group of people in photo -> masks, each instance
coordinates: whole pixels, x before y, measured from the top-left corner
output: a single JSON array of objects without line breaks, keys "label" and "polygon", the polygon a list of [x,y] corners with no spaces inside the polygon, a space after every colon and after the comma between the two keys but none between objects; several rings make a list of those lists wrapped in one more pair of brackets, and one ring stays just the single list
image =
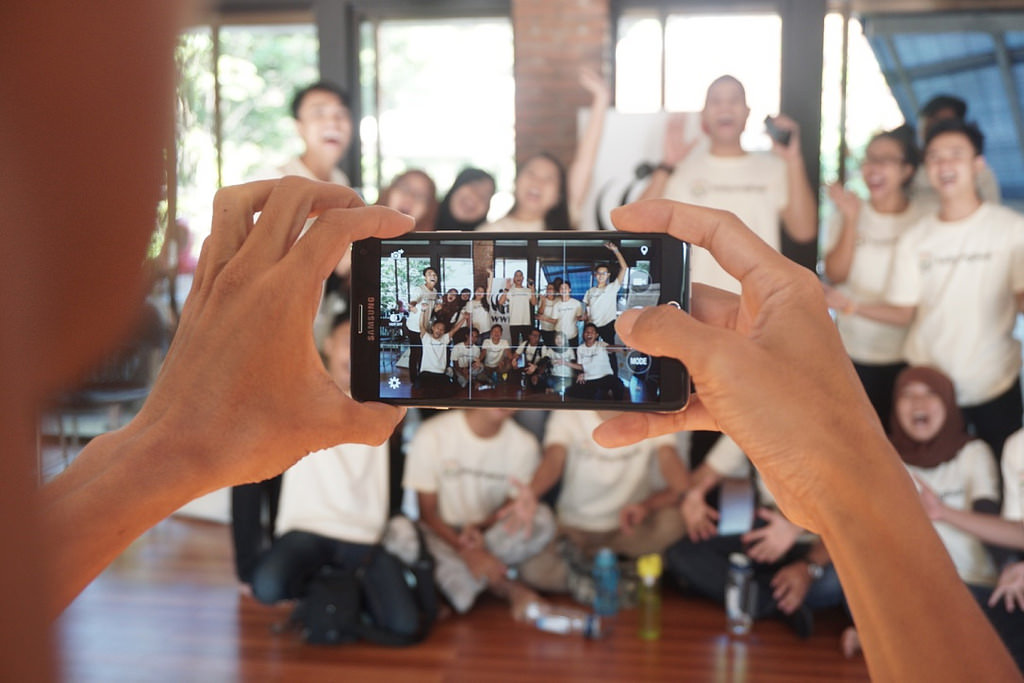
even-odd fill
[{"label": "group of people in photo", "polygon": [[[624,400],[632,377],[621,378],[619,357],[626,349],[615,338],[614,322],[622,309],[629,266],[618,244],[608,240],[602,246],[615,262],[599,261],[589,267],[591,284],[581,298],[573,295],[570,281],[557,274],[541,288],[519,268],[498,287],[491,262],[486,263],[486,286],[443,289],[437,269],[431,266],[421,269],[422,283],[409,288],[408,293],[392,292],[397,304],[385,323],[388,328],[400,327],[402,334],[382,333],[380,338],[392,340],[381,347],[381,395],[421,398],[485,398],[489,395],[506,399],[527,393],[594,400]],[[518,254],[498,241],[495,247],[499,258],[513,258]],[[586,272],[587,264],[567,262],[554,269],[567,275],[565,268]],[[649,390],[641,378],[634,390],[642,398]],[[418,258],[403,241],[402,259]],[[397,296],[407,296],[408,306],[403,305]],[[429,254],[426,243],[420,246]]]},{"label": "group of people in photo", "polygon": [[[1012,331],[1024,303],[1024,218],[1001,203],[991,170],[984,161],[984,135],[966,116],[967,104],[944,94],[923,107],[919,131],[909,124],[874,135],[865,148],[859,167],[868,193],[863,197],[836,183],[827,189],[834,216],[823,230],[824,286],[843,341],[880,421],[917,485],[921,502],[964,582],[1017,660],[1024,664],[1024,565],[1017,556],[1024,548],[1020,486],[1024,470],[1019,344]],[[596,549],[608,546],[624,560],[649,552],[663,553],[668,574],[687,590],[722,602],[730,553],[749,556],[759,588],[754,618],[781,617],[803,638],[814,630],[814,610],[845,606],[843,587],[822,540],[785,516],[736,443],[714,431],[645,441],[626,452],[600,447],[588,435],[607,414],[552,412],[539,432],[522,428],[508,408],[456,411],[424,420],[397,440],[405,488],[413,493],[428,549],[437,560],[438,585],[456,612],[466,612],[484,589],[510,601],[515,615],[550,592],[581,594]],[[485,265],[486,282],[442,283],[434,260],[395,308],[405,332],[391,351],[410,387],[406,396],[441,397],[502,392],[619,400],[631,390],[621,377],[623,346],[614,333],[630,266],[612,239],[608,257],[589,264],[590,285],[581,296],[566,278],[544,279],[518,268],[504,281],[494,278],[495,259]],[[799,123],[780,114],[775,126],[790,132],[789,143],[774,142],[771,152],[750,152],[740,144],[749,113],[743,84],[726,75],[709,85],[701,118],[706,148],[685,141],[685,117],[668,118],[663,154],[643,194],[731,211],[776,251],[785,235],[804,244],[818,236],[818,212],[801,151]],[[586,73],[580,81],[594,96],[594,107],[570,170],[546,153],[530,157],[519,167],[512,212],[495,222],[486,221],[495,178],[481,169],[464,170],[439,202],[432,181],[420,171],[398,177],[380,200],[413,216],[418,230],[547,231],[576,228],[608,102],[608,89]],[[715,492],[725,480],[755,476],[758,513],[741,533],[719,533]],[[715,295],[702,284],[739,293],[739,282],[699,247],[692,258],[696,298]],[[386,515],[379,514],[369,535],[323,530],[325,536],[356,542],[385,537]],[[365,495],[364,474],[337,480],[338,497]],[[284,594],[240,573],[258,598],[271,602]],[[850,623],[841,647],[850,657],[859,650],[858,632]],[[382,395],[393,366],[382,370]]]}]

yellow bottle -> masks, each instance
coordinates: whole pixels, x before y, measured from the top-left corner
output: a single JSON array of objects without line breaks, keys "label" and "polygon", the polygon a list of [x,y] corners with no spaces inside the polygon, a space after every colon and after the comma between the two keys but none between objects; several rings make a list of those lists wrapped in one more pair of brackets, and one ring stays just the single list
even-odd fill
[{"label": "yellow bottle", "polygon": [[638,635],[642,640],[656,640],[660,638],[661,632],[661,598],[658,584],[662,569],[662,560],[660,554],[648,554],[637,559],[637,570],[640,581],[638,586],[637,603],[639,620]]}]

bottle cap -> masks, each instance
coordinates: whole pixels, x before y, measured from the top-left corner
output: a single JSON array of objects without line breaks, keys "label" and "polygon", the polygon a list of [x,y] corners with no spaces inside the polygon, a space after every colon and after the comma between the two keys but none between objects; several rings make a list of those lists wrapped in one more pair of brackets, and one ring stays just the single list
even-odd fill
[{"label": "bottle cap", "polygon": [[662,573],[662,559],[660,554],[652,553],[638,557],[637,564],[637,571],[639,576],[650,586]]},{"label": "bottle cap", "polygon": [[741,568],[748,568],[750,565],[750,559],[745,554],[737,552],[729,554],[729,561],[731,566]]},{"label": "bottle cap", "polygon": [[606,567],[615,566],[617,561],[614,553],[610,548],[604,547],[599,550],[594,560],[595,566]]}]

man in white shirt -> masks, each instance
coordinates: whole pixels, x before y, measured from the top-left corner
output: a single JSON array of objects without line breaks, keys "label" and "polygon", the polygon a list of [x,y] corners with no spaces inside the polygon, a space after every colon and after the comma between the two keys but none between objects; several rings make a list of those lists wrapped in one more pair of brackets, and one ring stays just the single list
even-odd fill
[{"label": "man in white shirt", "polygon": [[[603,448],[592,439],[592,432],[596,426],[617,413],[604,411],[555,411],[546,424],[543,457],[524,495],[530,494],[534,503],[561,479],[561,487],[556,508],[559,533],[585,561],[591,560],[600,547],[609,547],[616,553],[634,557],[653,552],[661,552],[684,533],[682,518],[674,502],[686,486],[686,472],[677,450],[675,435],[667,435],[616,448]],[[533,558],[521,565],[520,574],[524,581],[542,590],[565,591],[570,588],[570,567],[556,540]],[[526,500],[517,501],[516,511],[528,514],[531,509]],[[666,486],[654,488],[652,470],[657,470]]]},{"label": "man in white shirt", "polygon": [[483,365],[481,361],[482,350],[477,344],[477,331],[472,327],[468,327],[466,339],[455,345],[452,350],[451,359],[456,379],[463,388],[473,382],[477,382],[480,375],[483,370]]},{"label": "man in white shirt", "polygon": [[845,312],[896,325],[909,325],[904,352],[908,364],[934,366],[953,380],[958,403],[975,435],[987,442],[994,454],[1001,453],[1004,440],[1022,426],[1021,371],[1021,346],[1012,335],[1018,311],[1024,310],[1024,217],[1003,206],[981,201],[976,190],[976,177],[983,165],[983,136],[976,127],[954,118],[937,122],[930,130],[924,158],[926,171],[940,198],[940,209],[907,230],[899,240],[886,297],[888,303],[857,303],[834,291],[829,292],[829,305]]},{"label": "man in white shirt", "polygon": [[499,300],[499,305],[508,305],[510,341],[511,346],[518,346],[521,340],[526,338],[532,325],[532,311],[537,302],[536,295],[532,288],[523,286],[524,282],[524,273],[520,270],[516,270],[512,279],[506,281],[506,291]]},{"label": "man in white shirt", "polygon": [[538,463],[539,447],[535,438],[511,419],[512,410],[491,408],[449,412],[423,423],[410,444],[403,485],[417,493],[421,524],[428,548],[436,561],[435,577],[439,587],[459,614],[468,611],[479,594],[486,588],[509,601],[514,615],[521,616],[526,603],[541,599],[526,586],[510,579],[508,569],[523,562],[546,546],[554,534],[554,521],[550,510],[544,507],[533,508],[522,526],[502,520],[511,516],[504,506],[523,492]]},{"label": "man in white shirt", "polygon": [[544,391],[547,387],[547,378],[551,370],[551,359],[541,337],[541,331],[535,328],[530,330],[528,337],[517,348],[513,357],[513,365],[521,367],[523,386],[532,391]]},{"label": "man in white shirt", "polygon": [[[617,300],[619,292],[627,276],[628,265],[617,246],[609,241],[603,245],[614,254],[618,262],[619,270],[614,280],[610,279],[610,271],[607,265],[599,264],[594,267],[595,286],[590,288],[584,296],[585,315],[584,320],[595,324],[600,338],[610,347],[615,347],[615,334],[614,323],[618,316]],[[612,374],[617,375],[617,358],[614,351],[609,351]]]},{"label": "man in white shirt", "polygon": [[431,322],[428,314],[424,313],[420,320],[422,356],[417,381],[417,385],[424,397],[448,397],[454,388],[448,373],[448,353],[451,336],[461,327],[467,323],[467,316],[461,314],[449,331],[447,322],[443,320],[435,320]]},{"label": "man in white shirt", "polygon": [[489,339],[484,340],[482,344],[484,370],[488,377],[488,381],[493,385],[501,381],[506,381],[511,370],[512,364],[510,345],[502,336],[502,327],[498,323],[491,327]]},{"label": "man in white shirt", "polygon": [[583,308],[580,301],[571,297],[571,286],[567,281],[561,283],[559,289],[560,299],[550,308],[553,316],[543,318],[555,325],[555,332],[564,335],[565,345],[575,347],[578,342],[578,322],[583,319]]},{"label": "man in white shirt", "polygon": [[599,338],[597,326],[589,321],[584,327],[583,338],[585,342],[577,347],[578,369],[582,370],[575,383],[569,390],[570,395],[578,398],[594,400],[605,400],[610,396],[614,401],[622,400],[624,393],[624,387],[621,381],[614,373],[607,344]]},{"label": "man in white shirt", "polygon": [[[270,549],[260,558],[253,571],[252,592],[254,597],[266,604],[303,597],[310,581],[324,568],[355,569],[367,559],[375,544],[380,543],[388,526],[389,491],[389,455],[387,443],[378,446],[343,444],[309,454],[284,473],[277,524],[277,535]],[[335,383],[347,392],[350,385],[350,322],[343,313],[334,320],[334,328],[323,344],[328,371]],[[413,633],[418,626],[418,611],[402,601],[395,601],[384,610],[388,622],[376,625],[401,633]],[[404,518],[396,518],[395,524],[409,524]],[[381,590],[378,594],[390,597],[393,591]]]}]

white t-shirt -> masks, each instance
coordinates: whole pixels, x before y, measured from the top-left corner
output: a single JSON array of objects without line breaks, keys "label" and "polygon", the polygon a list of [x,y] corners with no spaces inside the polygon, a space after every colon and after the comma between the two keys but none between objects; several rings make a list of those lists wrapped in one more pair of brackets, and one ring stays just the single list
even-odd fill
[{"label": "white t-shirt", "polygon": [[611,281],[602,289],[596,286],[589,289],[584,296],[584,303],[591,322],[600,327],[612,322],[617,318],[617,298],[621,287],[618,281]]},{"label": "white t-shirt", "polygon": [[421,333],[420,325],[421,317],[424,315],[428,316],[428,320],[434,305],[436,304],[439,296],[439,291],[429,289],[424,285],[420,285],[412,294],[413,299],[410,303],[410,311],[406,323],[407,328],[417,334]]},{"label": "white t-shirt", "polygon": [[1004,441],[1001,460],[1003,491],[1002,516],[1007,519],[1018,521],[1024,520],[1024,429],[1015,432]]},{"label": "white t-shirt", "polygon": [[[553,299],[549,300],[546,296],[538,298],[538,316],[550,317],[554,317],[554,306],[559,299]],[[552,331],[556,328],[554,324],[542,319],[539,322],[539,328],[543,331]]]},{"label": "white t-shirt", "polygon": [[[947,506],[959,510],[971,510],[974,502],[983,499],[998,501],[998,478],[995,461],[988,446],[982,441],[976,439],[966,444],[954,458],[933,468],[922,468],[905,465],[910,473],[922,481],[936,493]],[[961,579],[968,583],[985,586],[994,585],[997,578],[997,572],[993,562],[980,540],[975,536],[944,522],[936,521],[933,525],[950,555]]]},{"label": "white t-shirt", "polygon": [[452,362],[460,368],[465,368],[469,366],[475,361],[479,359],[481,351],[480,347],[475,345],[469,347],[466,342],[461,342],[454,346],[452,352]]},{"label": "white t-shirt", "polygon": [[568,340],[578,337],[577,320],[582,314],[582,306],[579,301],[570,297],[568,300],[559,299],[553,308],[554,317],[557,321],[555,327],[556,331],[562,332]]},{"label": "white t-shirt", "polygon": [[505,350],[510,348],[509,342],[502,338],[496,345],[491,338],[487,338],[481,345],[485,356],[484,361],[484,365],[488,367],[497,367],[501,360]]},{"label": "white t-shirt", "polygon": [[[926,169],[923,164],[918,169],[913,179],[911,188],[913,200],[929,210],[929,212],[938,212],[940,202],[937,192],[930,182]],[[976,185],[980,198],[984,201],[996,204],[1001,203],[1001,190],[997,178],[989,166],[985,164],[976,176]]]},{"label": "white t-shirt", "polygon": [[1024,217],[1002,206],[984,203],[973,213],[963,220],[944,222],[933,216],[927,216],[909,229],[899,241],[887,296],[889,303],[900,306],[916,306],[916,313],[908,331],[904,354],[910,365],[934,365],[953,380],[959,405],[974,405],[986,402],[1006,391],[1018,377],[1021,369],[1021,347],[1012,335],[1017,313],[1014,293],[1024,291]]},{"label": "white t-shirt", "polygon": [[450,335],[446,333],[439,338],[435,338],[429,334],[422,334],[421,337],[423,349],[420,371],[444,374],[447,368],[447,350],[450,339]]},{"label": "white t-shirt", "polygon": [[[857,236],[848,278],[836,288],[857,303],[884,303],[887,283],[889,282],[897,242],[901,235],[923,216],[918,205],[912,203],[904,212],[897,214],[881,214],[874,210],[868,202],[862,201],[856,229]],[[878,365],[902,362],[907,327],[879,322],[857,315],[846,315],[840,312],[837,316],[837,326],[847,351],[852,359],[861,363]],[[839,239],[842,223],[842,216],[837,211],[828,227],[825,246],[826,253],[834,249]]]},{"label": "white t-shirt", "polygon": [[561,490],[557,503],[558,523],[588,531],[609,531],[619,527],[619,511],[628,504],[641,502],[650,495],[650,460],[655,457],[659,447],[665,445],[676,447],[675,434],[645,440],[633,445],[610,449],[599,446],[591,436],[594,428],[603,421],[594,411],[554,411],[547,422],[544,440],[545,447],[555,444],[563,445],[567,450]]},{"label": "white t-shirt", "polygon": [[[780,248],[780,212],[789,204],[786,162],[773,153],[754,152],[734,157],[714,156],[707,150],[695,150],[685,161],[679,164],[667,182],[664,194],[665,198],[733,212],[749,227],[775,250]],[[704,283],[734,292],[739,292],[739,283],[722,269],[704,248],[694,247],[691,252],[692,281]]]},{"label": "white t-shirt", "polygon": [[525,363],[530,363],[535,362],[547,356],[546,347],[541,345],[535,346],[531,346],[525,340],[518,345],[515,353],[523,358]]},{"label": "white t-shirt", "polygon": [[497,435],[491,438],[480,438],[469,428],[464,411],[452,411],[422,423],[410,444],[403,485],[413,491],[437,494],[440,516],[446,524],[454,526],[479,523],[488,517],[514,493],[510,477],[528,485],[539,462],[539,446],[535,437],[511,419],[505,421]]},{"label": "white t-shirt", "polygon": [[388,447],[386,443],[376,447],[357,444],[343,444],[309,454],[284,473],[276,528],[278,535],[294,530],[310,532],[334,539],[357,543],[373,544],[379,541],[388,518]]},{"label": "white t-shirt", "polygon": [[462,311],[470,313],[470,323],[475,330],[479,333],[485,334],[489,332],[491,325],[491,316],[489,311],[484,307],[483,303],[476,300],[470,300],[464,305]]},{"label": "white t-shirt", "polygon": [[514,218],[507,214],[506,216],[496,221],[479,226],[476,230],[486,232],[535,232],[544,231],[545,227],[543,218],[529,221],[522,220]]},{"label": "white t-shirt", "polygon": [[[571,378],[574,372],[573,368],[565,363],[575,362],[576,358],[575,350],[571,347],[562,347],[560,348],[547,348],[546,353],[552,360],[552,369],[551,374],[556,377]],[[556,361],[564,361],[561,363]]]},{"label": "white t-shirt", "polygon": [[599,339],[591,347],[581,343],[576,349],[579,364],[583,366],[584,380],[589,381],[613,374],[608,354],[608,346],[604,341]]},{"label": "white t-shirt", "polygon": [[[300,158],[296,157],[273,169],[269,168],[260,169],[247,178],[251,181],[255,180],[272,179],[290,175],[320,181],[310,169],[302,162]],[[329,182],[340,185],[349,186],[350,182],[346,174],[336,167],[331,169]],[[312,219],[306,223],[311,223]]]},{"label": "white t-shirt", "polygon": [[507,290],[509,313],[509,325],[529,325],[531,322],[531,306],[530,299],[533,294],[531,289],[524,287],[513,286]]}]

